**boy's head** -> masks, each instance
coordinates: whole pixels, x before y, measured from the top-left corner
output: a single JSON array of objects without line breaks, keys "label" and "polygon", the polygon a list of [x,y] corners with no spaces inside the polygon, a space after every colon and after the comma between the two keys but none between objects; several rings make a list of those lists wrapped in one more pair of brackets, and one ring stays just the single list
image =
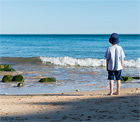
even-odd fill
[{"label": "boy's head", "polygon": [[118,44],[119,42],[119,35],[116,33],[112,33],[109,39],[109,42],[112,44]]}]

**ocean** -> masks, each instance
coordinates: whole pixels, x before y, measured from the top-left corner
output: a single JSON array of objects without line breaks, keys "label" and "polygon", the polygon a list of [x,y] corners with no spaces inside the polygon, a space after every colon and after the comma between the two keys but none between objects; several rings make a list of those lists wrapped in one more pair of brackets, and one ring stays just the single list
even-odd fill
[{"label": "ocean", "polygon": [[[4,83],[0,82],[0,94],[14,94],[47,93],[52,93],[71,92],[76,91],[77,88],[80,91],[89,91],[100,90],[109,88],[109,82],[107,79],[107,73],[105,69],[105,60],[104,56],[107,49],[111,45],[108,40],[110,36],[109,34],[105,35],[106,34],[87,34],[83,35],[71,34],[67,34],[63,35],[59,34],[58,35],[52,34],[44,35],[46,34],[34,35],[21,35],[0,35],[0,64],[11,64],[12,67],[16,69],[16,72],[0,72],[0,80],[6,74],[10,74],[15,75],[19,74],[23,75],[25,80],[24,87],[20,88],[16,87],[17,83]],[[119,36],[120,41],[119,45],[123,48],[126,56],[124,62],[124,66],[123,75],[132,76],[140,76],[139,70],[140,68],[140,34],[123,34]],[[44,77],[56,77],[57,81],[56,83],[38,83],[39,79]],[[140,84],[139,80],[135,80],[126,83],[122,83],[122,88],[129,87],[136,87]]]}]

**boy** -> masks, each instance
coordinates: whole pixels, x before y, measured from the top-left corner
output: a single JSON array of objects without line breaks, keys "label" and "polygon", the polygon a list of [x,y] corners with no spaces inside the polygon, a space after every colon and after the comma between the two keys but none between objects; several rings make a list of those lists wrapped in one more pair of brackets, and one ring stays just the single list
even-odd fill
[{"label": "boy", "polygon": [[[124,52],[122,48],[122,47],[117,45],[119,42],[119,35],[116,33],[114,33],[110,36],[109,41],[112,45],[112,46],[108,48],[105,55],[106,61],[106,69],[108,72],[108,80],[110,80],[110,94],[108,95],[119,95],[120,93],[120,80],[122,80],[122,75],[121,75],[123,68],[123,60],[125,56]],[[117,88],[115,93],[113,93],[113,86],[115,78],[116,78],[117,84]]]}]

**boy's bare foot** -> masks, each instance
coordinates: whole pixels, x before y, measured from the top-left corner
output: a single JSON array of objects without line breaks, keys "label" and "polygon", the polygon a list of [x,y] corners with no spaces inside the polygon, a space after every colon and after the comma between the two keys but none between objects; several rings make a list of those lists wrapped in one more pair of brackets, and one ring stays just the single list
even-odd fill
[{"label": "boy's bare foot", "polygon": [[115,92],[115,93],[112,94],[114,95],[120,95],[120,93],[119,92]]},{"label": "boy's bare foot", "polygon": [[111,96],[114,94],[112,93],[107,94]]}]

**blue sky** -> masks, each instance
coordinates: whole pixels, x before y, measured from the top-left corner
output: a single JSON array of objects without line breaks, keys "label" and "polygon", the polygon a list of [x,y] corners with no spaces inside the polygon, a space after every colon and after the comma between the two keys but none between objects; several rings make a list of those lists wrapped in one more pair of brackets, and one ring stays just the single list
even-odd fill
[{"label": "blue sky", "polygon": [[116,32],[120,34],[136,34],[140,33],[140,0],[0,0],[0,34],[108,34]]}]

